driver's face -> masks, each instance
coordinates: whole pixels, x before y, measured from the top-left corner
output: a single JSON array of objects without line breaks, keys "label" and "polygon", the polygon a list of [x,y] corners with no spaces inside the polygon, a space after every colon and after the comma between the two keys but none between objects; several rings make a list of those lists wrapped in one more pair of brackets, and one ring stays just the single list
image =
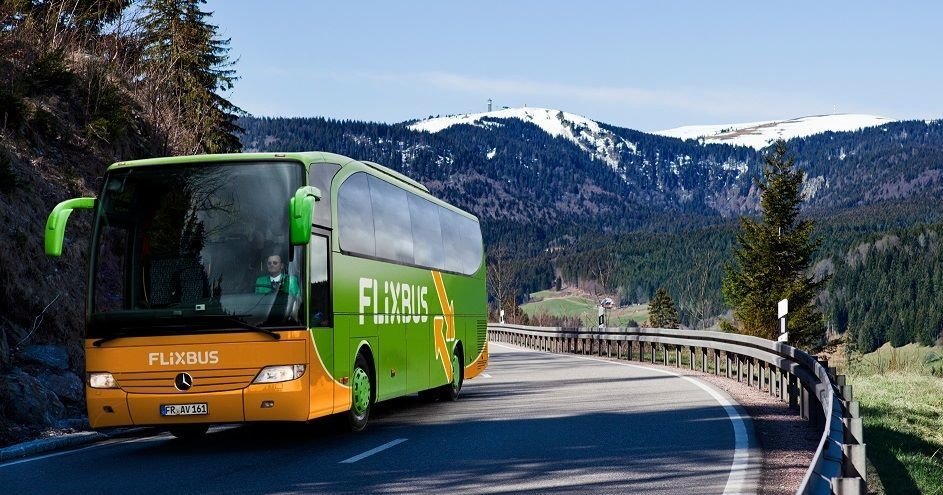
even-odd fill
[{"label": "driver's face", "polygon": [[270,275],[275,276],[282,272],[282,261],[280,256],[270,256],[267,260],[267,269]]}]

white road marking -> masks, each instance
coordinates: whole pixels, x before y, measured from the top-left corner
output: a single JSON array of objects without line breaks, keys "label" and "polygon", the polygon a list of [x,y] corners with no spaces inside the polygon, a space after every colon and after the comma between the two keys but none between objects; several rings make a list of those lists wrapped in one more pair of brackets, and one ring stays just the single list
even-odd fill
[{"label": "white road marking", "polygon": [[491,375],[487,373],[482,373],[481,376],[485,378],[492,378],[492,375]]},{"label": "white road marking", "polygon": [[367,451],[339,462],[340,463],[354,463],[365,458],[390,448],[407,441],[404,437],[400,439],[397,439]]},{"label": "white road marking", "polygon": [[724,494],[734,494],[744,493],[745,476],[749,467],[749,439],[743,415],[738,411],[737,407],[709,385],[694,378],[670,371],[616,361],[586,356],[553,353],[518,347],[513,347],[497,343],[492,342],[488,345],[495,345],[509,350],[534,352],[560,357],[587,360],[653,371],[678,377],[691,383],[705,391],[722,406],[732,425],[734,432],[734,454]]}]

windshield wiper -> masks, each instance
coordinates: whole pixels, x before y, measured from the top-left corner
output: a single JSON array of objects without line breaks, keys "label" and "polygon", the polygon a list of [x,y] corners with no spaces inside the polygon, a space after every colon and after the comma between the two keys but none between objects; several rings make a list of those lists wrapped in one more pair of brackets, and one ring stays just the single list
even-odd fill
[{"label": "windshield wiper", "polygon": [[93,346],[100,347],[103,343],[120,338],[135,335],[128,332],[121,332],[119,333],[114,333],[106,337],[97,340],[93,342]]},{"label": "windshield wiper", "polygon": [[199,318],[218,318],[224,321],[232,323],[242,328],[265,334],[271,336],[276,340],[280,340],[281,335],[272,330],[255,326],[235,316],[225,315],[204,315]]}]

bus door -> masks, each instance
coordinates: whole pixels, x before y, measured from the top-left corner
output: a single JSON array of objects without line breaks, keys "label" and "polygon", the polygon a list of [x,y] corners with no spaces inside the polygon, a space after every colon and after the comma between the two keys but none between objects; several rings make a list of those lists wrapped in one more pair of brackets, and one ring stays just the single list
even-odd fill
[{"label": "bus door", "polygon": [[309,326],[314,344],[313,355],[309,361],[312,371],[311,384],[313,393],[312,398],[312,413],[319,414],[332,412],[334,405],[334,388],[332,373],[335,368],[335,361],[338,357],[335,352],[334,319],[330,279],[330,239],[327,231],[315,228],[309,245],[310,261],[310,298],[307,306]]}]

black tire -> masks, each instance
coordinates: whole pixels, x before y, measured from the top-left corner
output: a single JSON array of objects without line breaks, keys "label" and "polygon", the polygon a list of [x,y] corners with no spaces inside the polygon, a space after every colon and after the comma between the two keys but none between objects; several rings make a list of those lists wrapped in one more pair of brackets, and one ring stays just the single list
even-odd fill
[{"label": "black tire", "polygon": [[453,381],[445,385],[440,388],[440,398],[444,401],[456,401],[460,394],[463,385],[464,377],[464,361],[461,347],[456,347],[453,353]]},{"label": "black tire", "polygon": [[181,425],[177,426],[169,427],[169,433],[180,440],[190,442],[196,441],[202,439],[207,433],[209,426],[207,425]]},{"label": "black tire", "polygon": [[[375,384],[371,367],[369,361],[365,358],[363,354],[358,354],[352,373],[351,386],[351,397],[352,401],[350,410],[347,413],[347,425],[350,430],[356,432],[361,431],[366,427],[375,397]],[[365,391],[361,388],[365,386],[368,387]]]}]

